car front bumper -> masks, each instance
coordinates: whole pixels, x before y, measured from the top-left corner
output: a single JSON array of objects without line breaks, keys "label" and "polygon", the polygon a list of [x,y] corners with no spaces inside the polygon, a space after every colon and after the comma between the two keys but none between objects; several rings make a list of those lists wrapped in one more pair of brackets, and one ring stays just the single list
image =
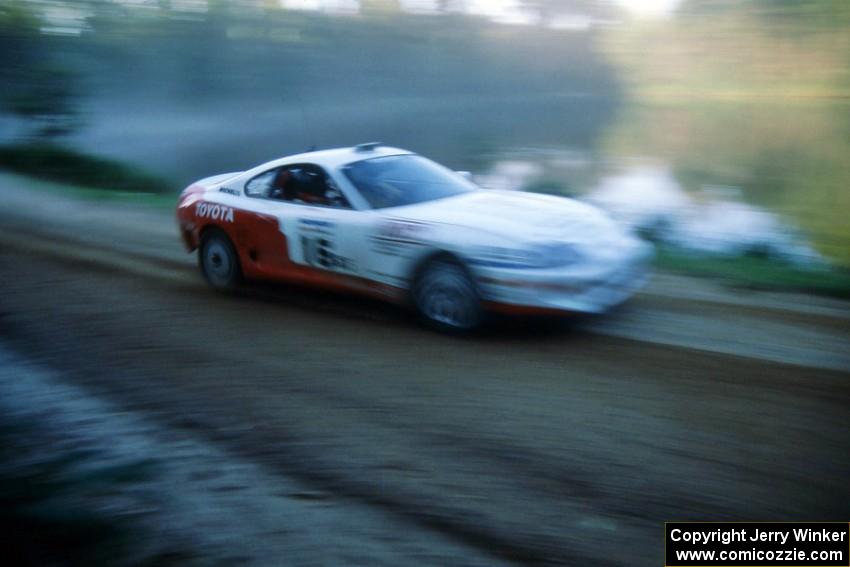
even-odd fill
[{"label": "car front bumper", "polygon": [[558,269],[536,270],[521,269],[481,270],[477,273],[478,283],[484,300],[495,310],[533,313],[556,312],[602,313],[623,302],[645,285],[649,278],[649,267],[653,252],[650,246],[644,245],[619,258],[600,259]]}]

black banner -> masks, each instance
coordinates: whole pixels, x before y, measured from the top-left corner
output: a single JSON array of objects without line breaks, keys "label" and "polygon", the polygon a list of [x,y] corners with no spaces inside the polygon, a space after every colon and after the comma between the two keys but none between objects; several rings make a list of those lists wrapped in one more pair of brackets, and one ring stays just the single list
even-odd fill
[{"label": "black banner", "polygon": [[737,523],[689,522],[667,522],[665,526],[665,567],[700,567],[704,566],[753,567],[795,566],[816,567],[850,567],[850,524],[833,522],[810,523],[748,522]]}]

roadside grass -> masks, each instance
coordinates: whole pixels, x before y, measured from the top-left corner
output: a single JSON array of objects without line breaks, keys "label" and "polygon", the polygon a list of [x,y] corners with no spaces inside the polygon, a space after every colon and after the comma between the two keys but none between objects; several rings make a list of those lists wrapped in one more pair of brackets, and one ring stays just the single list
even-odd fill
[{"label": "roadside grass", "polygon": [[850,270],[839,268],[802,268],[767,257],[755,256],[733,256],[725,257],[691,253],[665,246],[661,246],[656,249],[656,266],[659,270],[718,280],[733,287],[761,290],[802,292],[846,299],[850,299]]},{"label": "roadside grass", "polygon": [[119,465],[91,465],[98,455],[89,450],[56,447],[51,437],[41,425],[31,420],[13,420],[6,416],[0,416],[0,530],[5,562],[10,565],[103,565],[131,563],[133,542],[139,537],[138,527],[131,516],[97,506],[99,496],[113,494],[123,486],[150,479],[154,473],[154,463],[142,461]]},{"label": "roadside grass", "polygon": [[177,202],[177,194],[148,193],[89,187],[49,183],[41,185],[42,191],[55,192],[74,197],[82,200],[99,201],[119,203],[136,204],[163,210],[173,210]]},{"label": "roadside grass", "polygon": [[174,189],[170,194],[160,193],[151,193],[136,191],[123,191],[119,190],[75,185],[64,182],[36,178],[28,175],[15,172],[4,172],[0,165],[0,174],[4,174],[11,178],[11,182],[22,186],[31,191],[67,197],[87,201],[109,202],[122,204],[138,205],[165,210],[173,210],[177,202],[177,193]]},{"label": "roadside grass", "polygon": [[42,179],[85,188],[89,191],[97,190],[113,193],[137,193],[155,195],[162,195],[173,192],[173,188],[164,180],[139,169],[114,160],[93,156],[53,144],[41,143],[16,143],[0,146],[0,167],[18,173]]}]

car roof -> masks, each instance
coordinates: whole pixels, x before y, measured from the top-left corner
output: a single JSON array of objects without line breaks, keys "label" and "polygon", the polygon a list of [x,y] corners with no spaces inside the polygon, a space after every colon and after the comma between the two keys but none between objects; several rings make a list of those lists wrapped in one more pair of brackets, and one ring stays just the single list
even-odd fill
[{"label": "car roof", "polygon": [[413,154],[410,151],[394,147],[378,145],[369,145],[365,146],[357,146],[306,152],[283,157],[260,165],[252,169],[266,169],[288,164],[301,162],[314,163],[321,166],[332,168],[337,168],[348,163],[365,159],[395,155]]}]

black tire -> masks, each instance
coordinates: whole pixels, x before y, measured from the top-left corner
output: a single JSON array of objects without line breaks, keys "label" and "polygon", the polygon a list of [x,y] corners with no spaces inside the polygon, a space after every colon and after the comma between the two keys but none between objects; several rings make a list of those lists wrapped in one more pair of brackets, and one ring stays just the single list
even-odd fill
[{"label": "black tire", "polygon": [[238,287],[242,280],[242,273],[237,252],[227,235],[220,230],[212,229],[203,234],[198,254],[199,267],[204,277],[210,285],[216,289],[229,291]]},{"label": "black tire", "polygon": [[440,255],[428,261],[417,273],[411,291],[413,305],[422,321],[428,326],[439,331],[455,334],[466,334],[478,329],[484,323],[485,315],[478,290],[470,274],[463,264],[450,255]]}]

